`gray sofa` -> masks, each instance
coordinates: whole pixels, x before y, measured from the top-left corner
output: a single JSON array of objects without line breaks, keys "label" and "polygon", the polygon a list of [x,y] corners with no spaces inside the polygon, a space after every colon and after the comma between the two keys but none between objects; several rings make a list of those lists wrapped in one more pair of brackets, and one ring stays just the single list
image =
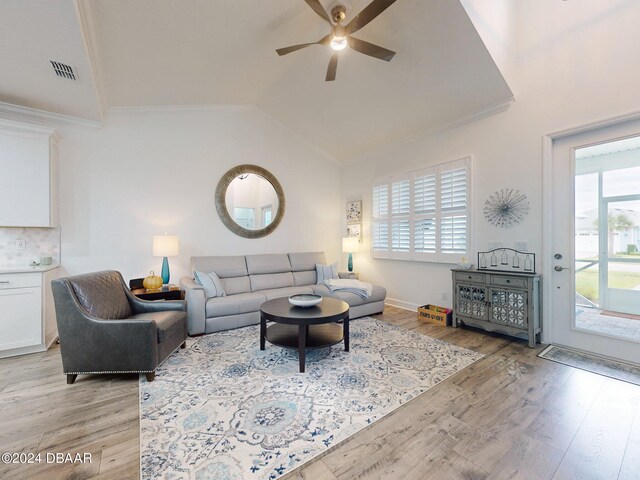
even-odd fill
[{"label": "gray sofa", "polygon": [[372,295],[366,300],[352,293],[342,292],[332,292],[324,285],[317,285],[316,264],[326,264],[325,255],[321,252],[304,252],[302,253],[249,255],[245,256],[200,256],[191,258],[191,272],[198,271],[206,273],[215,272],[221,280],[226,296],[207,299],[203,288],[190,277],[182,277],[181,284],[188,306],[188,328],[190,336],[231,329],[260,323],[260,305],[268,300],[303,293],[312,293],[342,299],[350,305],[350,319],[383,312],[386,290],[378,286],[374,286]]}]

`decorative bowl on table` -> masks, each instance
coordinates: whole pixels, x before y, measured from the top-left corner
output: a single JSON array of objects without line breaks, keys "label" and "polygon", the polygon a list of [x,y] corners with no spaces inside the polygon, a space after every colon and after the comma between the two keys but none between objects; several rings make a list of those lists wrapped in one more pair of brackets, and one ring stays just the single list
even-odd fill
[{"label": "decorative bowl on table", "polygon": [[310,294],[297,294],[289,297],[288,299],[291,304],[295,306],[302,307],[310,307],[314,306],[318,304],[322,301],[322,297],[320,295]]}]

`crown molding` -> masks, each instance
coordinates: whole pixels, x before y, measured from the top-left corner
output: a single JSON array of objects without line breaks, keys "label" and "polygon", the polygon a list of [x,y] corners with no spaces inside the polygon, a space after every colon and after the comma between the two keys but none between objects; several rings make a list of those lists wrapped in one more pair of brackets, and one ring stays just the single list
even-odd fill
[{"label": "crown molding", "polygon": [[45,135],[58,137],[55,130],[55,127],[51,126],[35,125],[34,124],[21,122],[0,118],[0,129],[2,129],[3,133],[22,136],[32,136]]},{"label": "crown molding", "polygon": [[384,151],[390,148],[402,145],[423,139],[436,136],[462,127],[466,125],[474,123],[482,119],[507,111],[516,100],[512,95],[504,99],[490,104],[467,115],[461,117],[440,127],[422,130],[369,150],[343,160],[344,164],[351,163],[355,163],[363,160],[376,153]]},{"label": "crown molding", "polygon": [[478,121],[484,118],[498,114],[507,111],[515,101],[515,97],[511,96],[507,98],[488,105],[468,115],[464,116],[436,129],[429,131],[430,135],[439,135],[443,133],[457,129],[461,127]]},{"label": "crown molding", "polygon": [[221,111],[233,111],[240,112],[253,111],[256,107],[251,104],[196,104],[192,105],[169,105],[147,106],[110,107],[108,110],[108,114],[133,113],[146,113],[169,112],[174,112]]},{"label": "crown molding", "polygon": [[545,134],[544,136],[553,139],[559,139],[563,137],[577,134],[589,131],[598,128],[605,128],[610,126],[640,119],[640,111],[635,111],[631,112],[628,112],[601,120],[559,130]]},{"label": "crown molding", "polygon": [[92,128],[101,128],[102,122],[41,110],[12,104],[3,102],[0,102],[0,119],[47,127],[64,126],[66,125]]}]

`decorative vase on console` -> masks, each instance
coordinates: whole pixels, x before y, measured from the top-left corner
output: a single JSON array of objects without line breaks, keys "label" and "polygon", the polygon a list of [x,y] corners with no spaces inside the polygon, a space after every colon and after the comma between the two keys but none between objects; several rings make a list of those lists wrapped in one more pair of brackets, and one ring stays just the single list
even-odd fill
[{"label": "decorative vase on console", "polygon": [[468,258],[463,256],[464,257],[461,257],[458,263],[459,268],[464,269],[470,269],[472,268],[472,264],[469,262]]}]

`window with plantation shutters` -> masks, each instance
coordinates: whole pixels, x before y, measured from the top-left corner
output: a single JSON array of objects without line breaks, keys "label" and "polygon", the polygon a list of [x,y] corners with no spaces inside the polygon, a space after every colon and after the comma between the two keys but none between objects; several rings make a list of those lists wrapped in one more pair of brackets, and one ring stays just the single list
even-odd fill
[{"label": "window with plantation shutters", "polygon": [[469,256],[469,229],[470,209],[469,205],[470,177],[470,158],[465,158],[457,161],[440,164],[399,176],[379,180],[373,185],[372,251],[374,258],[391,258],[424,261],[455,263],[463,256]]},{"label": "window with plantation shutters", "polygon": [[466,166],[457,168],[442,170],[440,175],[441,191],[440,195],[441,209],[441,227],[440,231],[441,245],[441,253],[456,254],[463,256],[467,253],[467,189],[467,170]]},{"label": "window with plantation shutters", "polygon": [[389,250],[389,225],[388,221],[389,205],[389,186],[386,182],[382,184],[374,185],[372,195],[372,209],[373,213],[372,232],[372,250],[380,255]]}]

